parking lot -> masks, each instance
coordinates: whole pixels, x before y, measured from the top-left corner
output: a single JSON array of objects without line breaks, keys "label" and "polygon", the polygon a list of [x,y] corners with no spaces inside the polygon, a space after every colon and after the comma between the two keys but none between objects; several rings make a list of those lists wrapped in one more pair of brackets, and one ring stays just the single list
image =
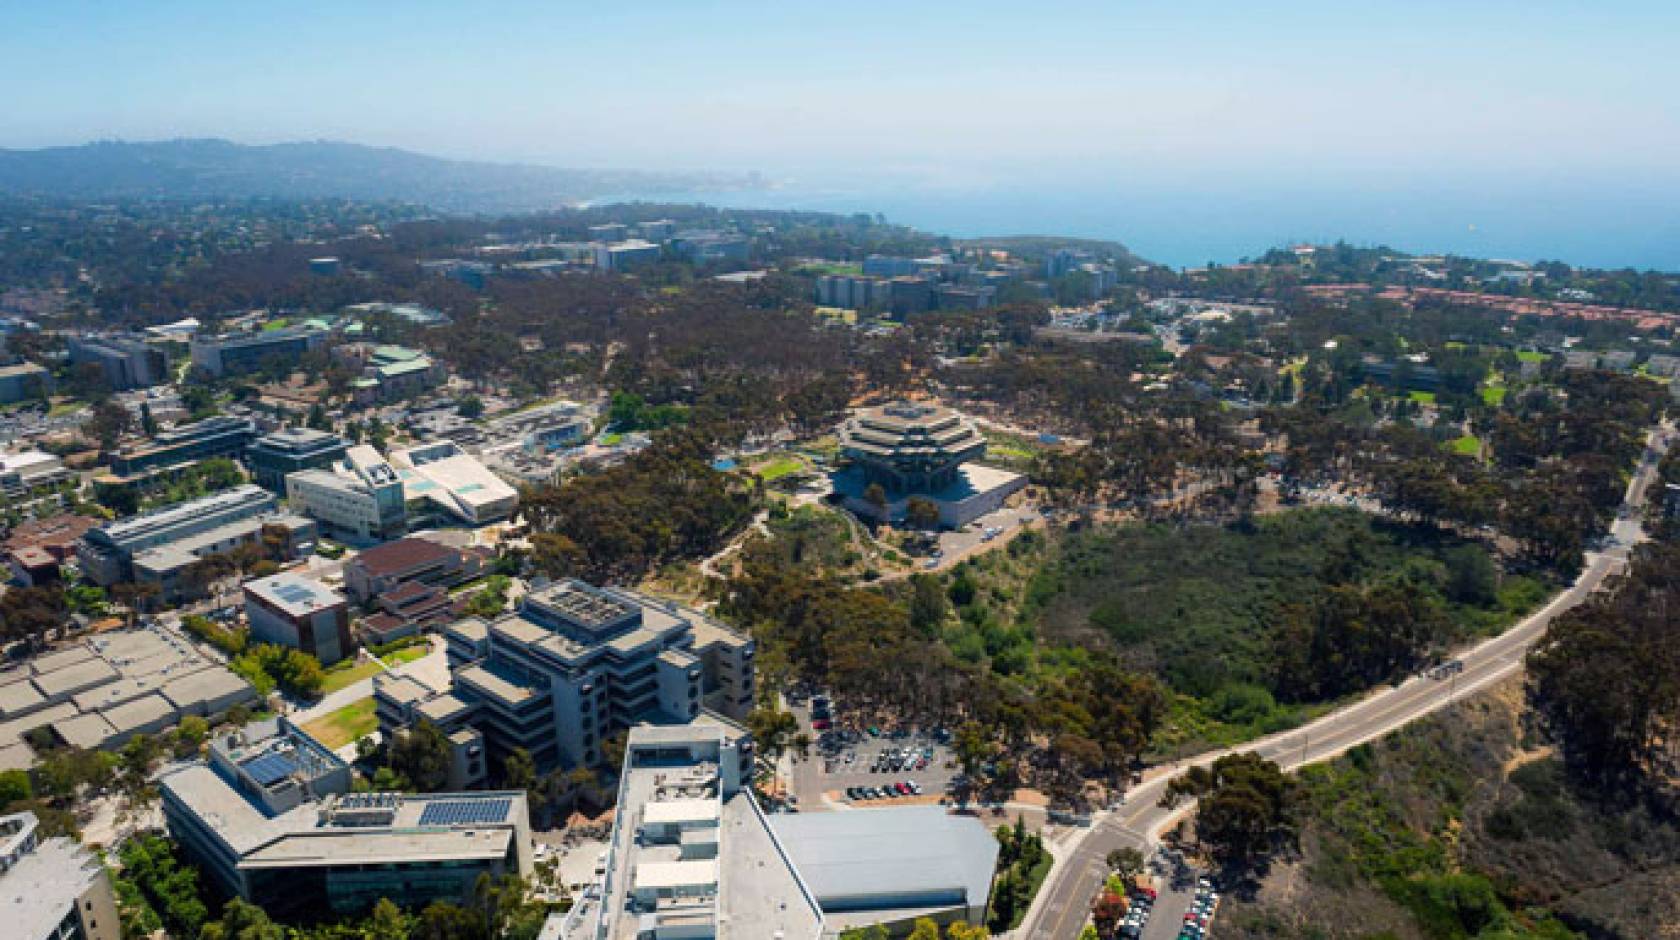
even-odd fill
[{"label": "parking lot", "polygon": [[[959,773],[949,747],[934,733],[876,729],[877,733],[832,728],[811,731],[815,744],[809,758],[795,762],[791,785],[799,807],[806,811],[836,807],[936,803],[945,796],[953,777]],[[804,727],[809,727],[809,709],[801,704],[793,709]]]},{"label": "parking lot", "polygon": [[1219,898],[1208,878],[1187,863],[1182,855],[1162,846],[1150,860],[1150,868],[1159,891],[1153,911],[1139,932],[1129,935],[1140,940],[1200,940],[1208,935]]},{"label": "parking lot", "polygon": [[939,556],[920,560],[917,567],[924,570],[943,570],[976,553],[1005,543],[1025,527],[1041,521],[1042,517],[1038,509],[1028,503],[1000,509],[985,515],[961,529],[941,532],[938,536]]}]

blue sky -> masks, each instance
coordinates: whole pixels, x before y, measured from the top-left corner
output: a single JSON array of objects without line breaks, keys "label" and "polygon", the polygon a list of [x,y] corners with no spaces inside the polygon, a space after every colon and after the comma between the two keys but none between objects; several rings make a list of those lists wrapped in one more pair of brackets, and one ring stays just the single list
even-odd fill
[{"label": "blue sky", "polygon": [[1431,173],[1460,179],[1671,178],[1680,148],[1680,4],[1669,2],[1516,2],[832,3],[637,2],[633,3],[13,3],[0,6],[0,147],[31,147],[106,138],[221,136],[250,143],[328,137],[457,156],[573,165],[758,169],[777,174],[891,174],[952,187],[1019,177],[1125,173],[1293,180],[1352,177],[1373,188]]}]

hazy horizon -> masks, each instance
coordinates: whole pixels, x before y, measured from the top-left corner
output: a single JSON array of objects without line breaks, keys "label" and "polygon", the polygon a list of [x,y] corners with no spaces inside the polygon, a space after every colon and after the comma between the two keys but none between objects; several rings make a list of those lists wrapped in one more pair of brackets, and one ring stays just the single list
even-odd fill
[{"label": "hazy horizon", "polygon": [[[70,4],[0,10],[0,53],[7,59],[8,106],[0,117],[0,148],[34,148],[109,139],[220,137],[251,144],[330,138],[455,158],[577,167],[761,172],[796,192],[901,193],[1002,204],[1036,192],[1049,204],[1224,203],[1243,231],[1269,231],[1264,214],[1285,210],[1273,226],[1286,236],[1385,241],[1384,216],[1434,214],[1443,235],[1545,223],[1535,204],[1597,226],[1602,235],[1537,241],[1531,256],[1565,256],[1610,240],[1589,262],[1680,267],[1672,218],[1680,212],[1680,60],[1669,48],[1680,31],[1680,7],[1650,2],[1603,4],[1297,3],[1280,10],[1230,2],[1163,4],[848,4],[843,7],[719,2],[610,8],[524,2],[476,11],[445,3],[404,4],[400,13],[358,5],[306,3],[262,9],[170,2],[91,13]],[[1219,224],[1220,214],[1193,207],[1185,224]],[[1373,207],[1368,226],[1344,210],[1349,204]],[[1128,241],[1123,218],[1104,235]],[[1610,218],[1590,212],[1601,193]],[[999,217],[1003,230],[1033,220]]]}]

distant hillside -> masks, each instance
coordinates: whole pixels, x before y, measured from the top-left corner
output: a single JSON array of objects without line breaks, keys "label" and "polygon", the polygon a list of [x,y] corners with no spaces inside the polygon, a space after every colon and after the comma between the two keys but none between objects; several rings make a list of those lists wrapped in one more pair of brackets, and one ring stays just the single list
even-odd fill
[{"label": "distant hillside", "polygon": [[248,146],[217,139],[147,142],[99,142],[80,146],[0,151],[0,193],[76,199],[155,198],[338,198],[416,203],[447,212],[511,212],[548,209],[602,196],[647,196],[708,189],[756,188],[762,183],[757,174],[666,173],[625,170],[594,170],[448,160],[397,149],[324,141]]}]

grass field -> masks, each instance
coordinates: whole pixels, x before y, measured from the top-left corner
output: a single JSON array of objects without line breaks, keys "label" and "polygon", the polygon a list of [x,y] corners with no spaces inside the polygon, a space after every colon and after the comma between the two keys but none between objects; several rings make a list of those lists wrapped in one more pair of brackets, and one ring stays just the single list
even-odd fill
[{"label": "grass field", "polygon": [[808,264],[799,268],[802,272],[819,275],[862,275],[862,266],[858,264],[835,262],[820,264]]},{"label": "grass field", "polygon": [[60,417],[74,413],[87,407],[87,403],[79,400],[71,400],[52,404],[49,408],[48,417]]},{"label": "grass field", "polygon": [[1508,392],[1508,388],[1501,384],[1484,385],[1480,390],[1483,401],[1490,406],[1497,407],[1502,403]]},{"label": "grass field", "polygon": [[375,700],[370,696],[304,725],[304,730],[329,748],[337,749],[353,742],[377,729],[378,722],[375,712]]},{"label": "grass field", "polygon": [[1432,392],[1417,390],[1409,392],[1409,397],[1411,401],[1421,404],[1427,404],[1432,405],[1436,403],[1436,394]]},{"label": "grass field", "polygon": [[1450,442],[1449,446],[1453,453],[1470,456],[1476,456],[1480,453],[1481,443],[1480,439],[1474,435],[1464,435]]},{"label": "grass field", "polygon": [[1538,363],[1547,361],[1549,357],[1545,354],[1537,351],[1529,350],[1522,350],[1515,353],[1520,362],[1534,362]]},{"label": "grass field", "polygon": [[376,661],[359,662],[354,659],[347,659],[326,669],[321,692],[323,696],[339,690],[383,671],[381,664]]},{"label": "grass field", "polygon": [[772,482],[791,473],[798,472],[804,468],[803,462],[792,456],[779,456],[755,468],[755,472],[767,483]]},{"label": "grass field", "polygon": [[415,661],[422,658],[430,652],[430,646],[426,644],[418,644],[393,651],[381,659],[389,669],[400,665]]},{"label": "grass field", "polygon": [[602,435],[598,439],[598,443],[602,446],[614,446],[622,442],[624,436],[620,433],[613,432]]}]

